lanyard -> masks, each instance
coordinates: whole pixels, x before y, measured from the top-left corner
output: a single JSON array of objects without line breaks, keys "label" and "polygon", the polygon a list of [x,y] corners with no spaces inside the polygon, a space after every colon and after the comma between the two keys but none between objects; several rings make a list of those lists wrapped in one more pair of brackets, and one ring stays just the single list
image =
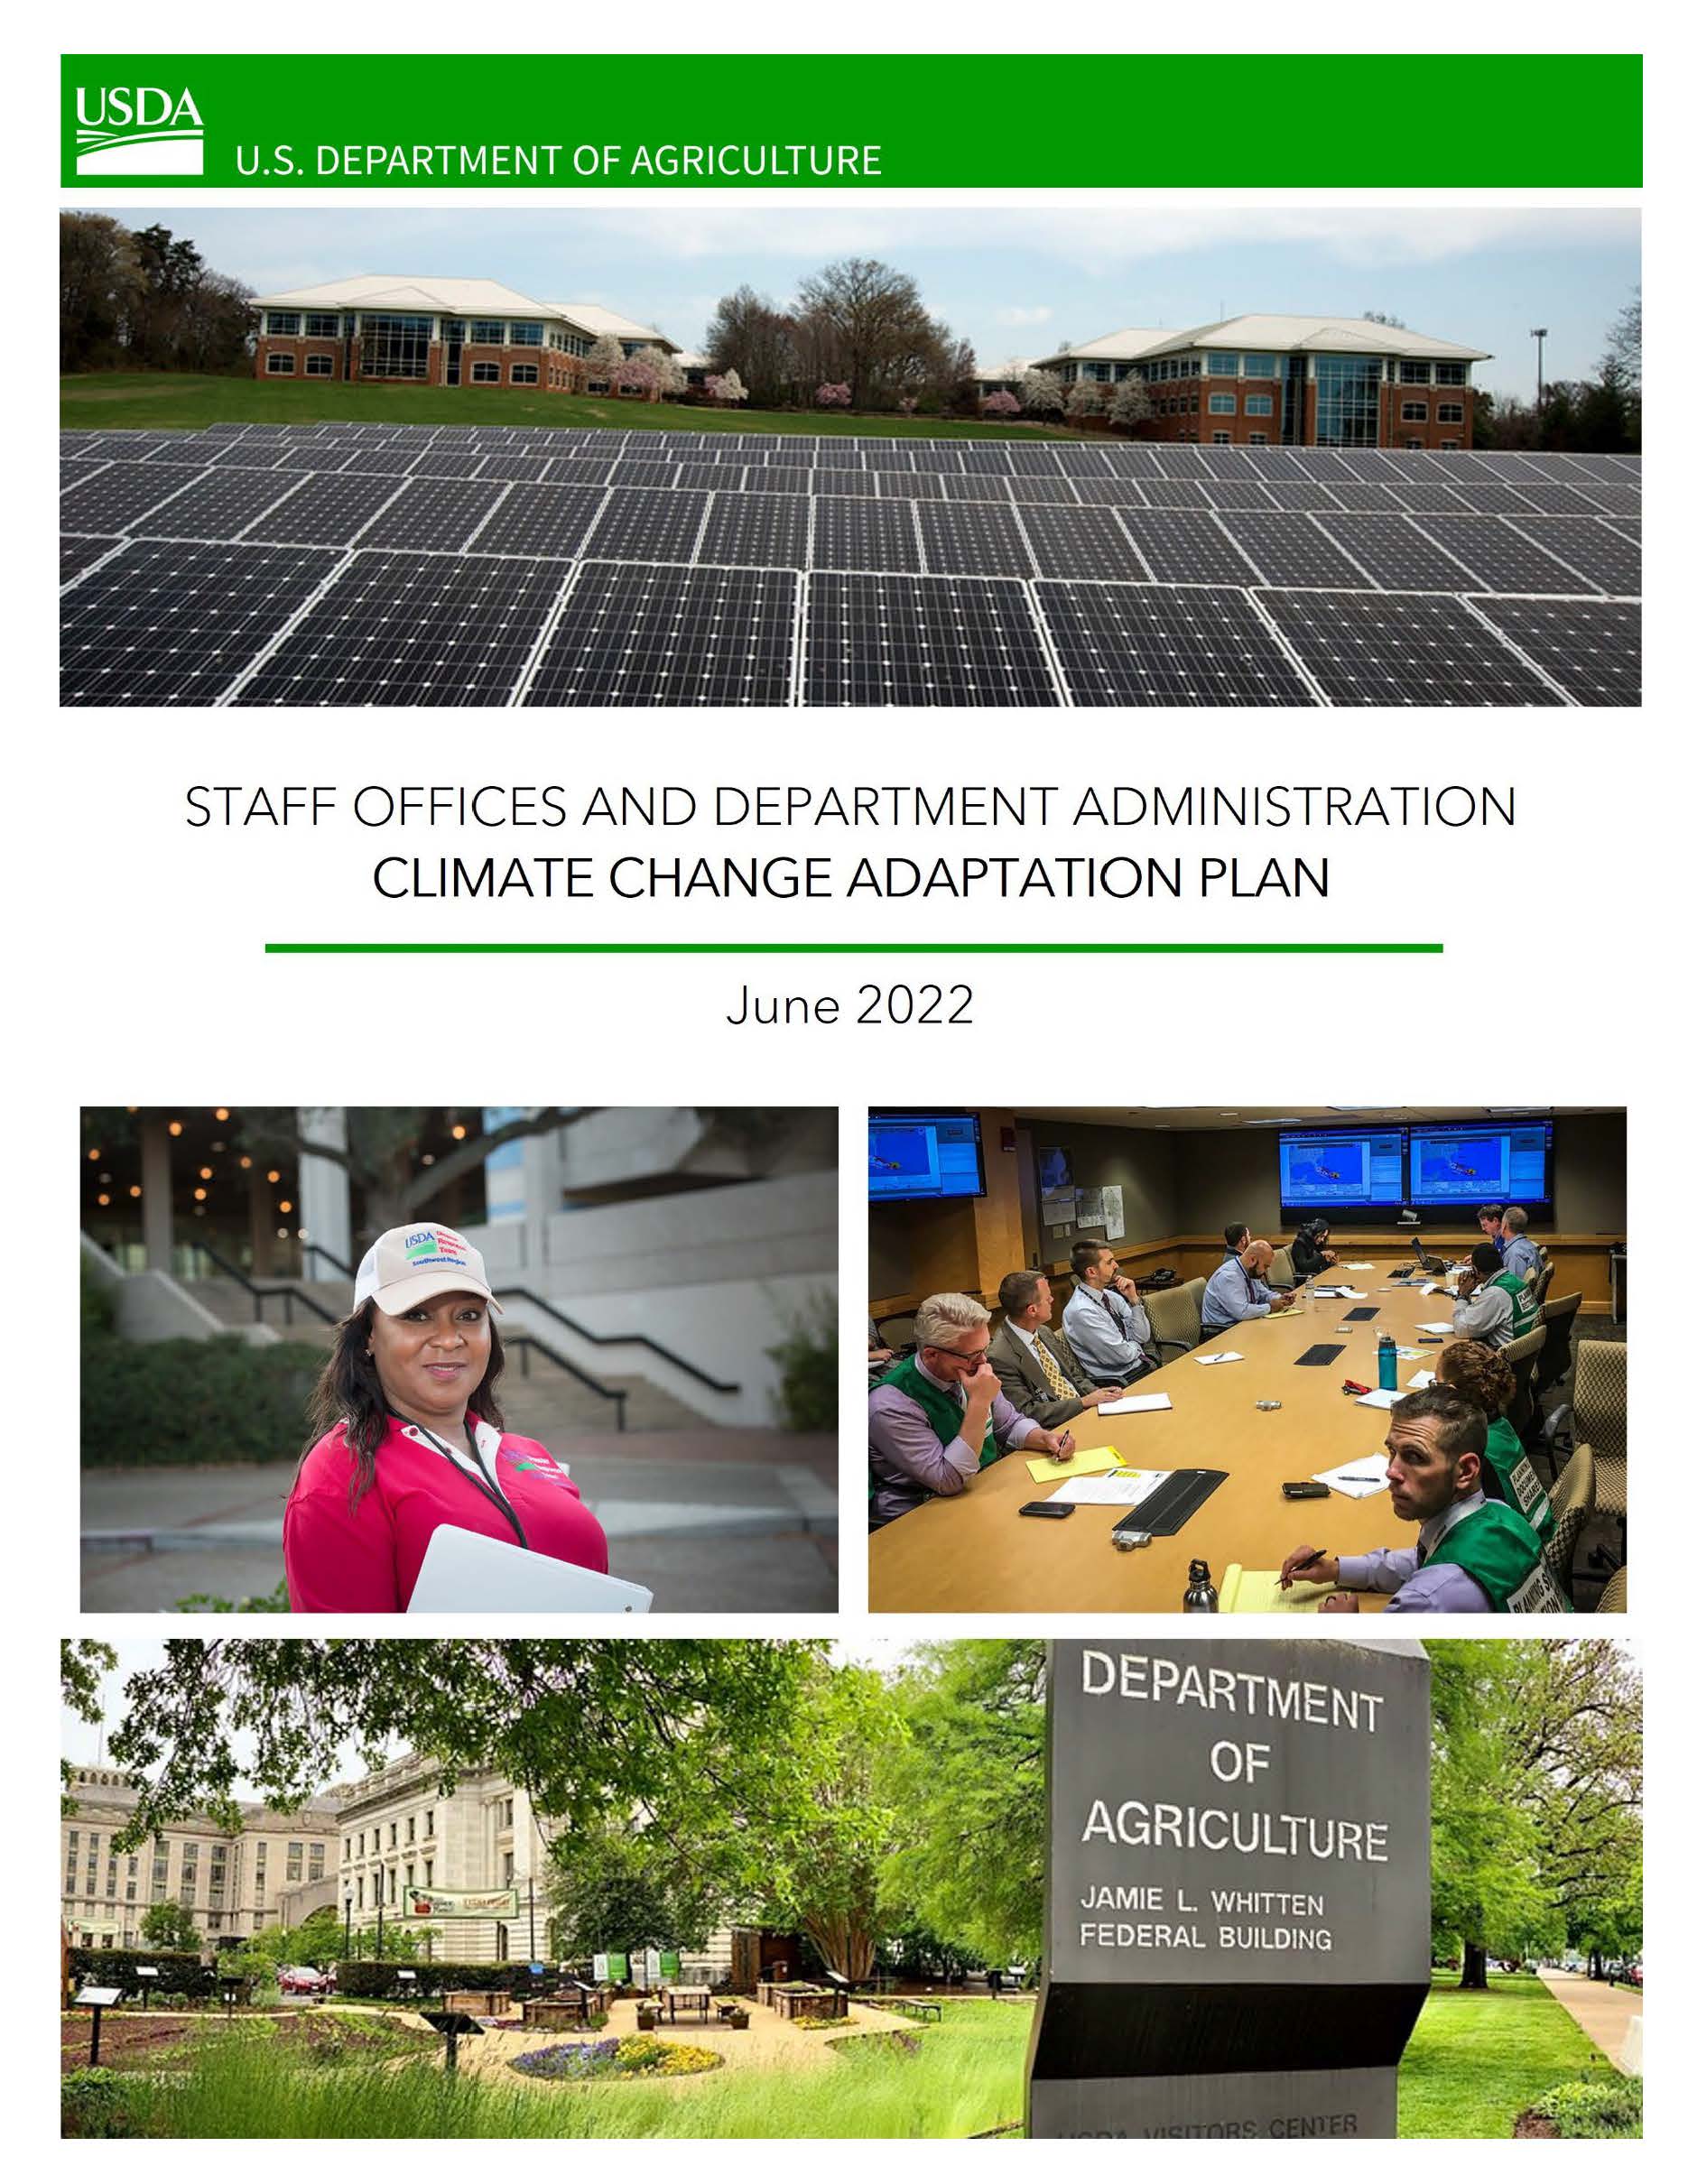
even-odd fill
[{"label": "lanyard", "polygon": [[465,1419],[465,1430],[476,1470],[474,1474],[464,1472],[450,1447],[425,1427],[401,1413],[394,1412],[394,1416],[421,1434],[448,1463],[499,1509],[510,1523],[521,1546],[527,1550],[528,1543],[522,1523],[514,1507],[487,1472],[480,1456],[476,1434]]}]

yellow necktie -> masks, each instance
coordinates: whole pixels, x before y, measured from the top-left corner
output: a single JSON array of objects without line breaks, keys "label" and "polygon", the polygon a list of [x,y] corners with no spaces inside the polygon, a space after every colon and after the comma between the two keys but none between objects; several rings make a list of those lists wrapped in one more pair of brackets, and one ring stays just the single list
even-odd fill
[{"label": "yellow necktie", "polygon": [[1034,1336],[1034,1353],[1054,1393],[1063,1399],[1076,1396],[1077,1391],[1062,1372],[1053,1355],[1046,1346],[1040,1336]]}]

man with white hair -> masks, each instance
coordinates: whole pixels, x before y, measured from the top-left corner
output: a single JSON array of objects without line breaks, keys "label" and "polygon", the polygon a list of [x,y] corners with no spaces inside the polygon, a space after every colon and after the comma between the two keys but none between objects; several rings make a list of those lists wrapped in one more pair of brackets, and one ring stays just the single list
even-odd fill
[{"label": "man with white hair", "polygon": [[1527,1215],[1521,1207],[1507,1206],[1502,1214],[1499,1230],[1493,1240],[1502,1254],[1504,1270],[1530,1284],[1534,1283],[1544,1263],[1540,1250],[1527,1235]]},{"label": "man with white hair", "polygon": [[868,1395],[870,1527],[876,1528],[932,1497],[961,1494],[975,1476],[1011,1450],[1023,1449],[1063,1460],[1074,1452],[1071,1435],[1040,1427],[1009,1403],[986,1356],[990,1341],[989,1315],[978,1302],[959,1292],[928,1296],[914,1317],[914,1353],[884,1373]]}]

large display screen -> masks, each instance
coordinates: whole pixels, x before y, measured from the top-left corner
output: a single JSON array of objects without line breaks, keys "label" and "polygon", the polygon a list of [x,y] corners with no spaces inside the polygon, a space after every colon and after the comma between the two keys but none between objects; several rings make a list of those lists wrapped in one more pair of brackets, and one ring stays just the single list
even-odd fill
[{"label": "large display screen", "polygon": [[980,1126],[977,1115],[953,1113],[870,1115],[868,1127],[868,1196],[870,1204],[931,1199],[975,1198],[985,1194]]},{"label": "large display screen", "polygon": [[1281,1215],[1302,1220],[1313,1214],[1374,1217],[1395,1213],[1404,1202],[1405,1134],[1397,1125],[1285,1132],[1279,1134]]},{"label": "large display screen", "polygon": [[1470,1208],[1487,1203],[1516,1204],[1532,1212],[1549,1207],[1553,1194],[1553,1124],[1547,1120],[1516,1123],[1461,1122],[1412,1125],[1409,1134],[1409,1202],[1423,1214],[1442,1207]]}]

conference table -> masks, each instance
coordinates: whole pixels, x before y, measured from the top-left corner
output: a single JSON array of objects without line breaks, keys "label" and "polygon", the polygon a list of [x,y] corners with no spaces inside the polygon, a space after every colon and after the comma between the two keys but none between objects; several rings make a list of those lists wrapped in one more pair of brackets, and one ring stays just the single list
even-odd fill
[{"label": "conference table", "polygon": [[[1387,1494],[1285,1501],[1280,1486],[1383,1451],[1388,1412],[1340,1392],[1345,1378],[1377,1386],[1377,1338],[1385,1331],[1424,1356],[1398,1362],[1399,1387],[1434,1366],[1440,1347],[1416,1332],[1419,1323],[1451,1320],[1453,1298],[1389,1280],[1399,1253],[1379,1254],[1365,1272],[1334,1265],[1316,1286],[1345,1282],[1366,1295],[1349,1300],[1297,1292],[1298,1310],[1236,1324],[1135,1384],[1131,1394],[1166,1393],[1173,1408],[1105,1418],[1087,1410],[1066,1427],[1080,1450],[1112,1445],[1123,1464],[1147,1470],[1214,1468],[1229,1475],[1177,1533],[1128,1552],[1114,1548],[1109,1534],[1127,1508],[1081,1504],[1062,1521],[1019,1516],[1022,1504],[1053,1495],[1060,1482],[1034,1483],[1026,1468],[1032,1452],[1012,1451],[976,1476],[960,1495],[935,1498],[884,1526],[869,1538],[869,1606],[876,1613],[1180,1612],[1192,1558],[1207,1561],[1217,1588],[1232,1563],[1250,1571],[1275,1568],[1298,1543],[1344,1555],[1415,1544],[1415,1528],[1396,1518]],[[1340,1344],[1340,1354],[1326,1365],[1297,1365],[1295,1359],[1315,1344]],[[1200,1356],[1241,1351],[1241,1362],[1202,1366]],[[1362,1610],[1381,1610],[1383,1596],[1361,1594]],[[1374,1319],[1355,1321],[1351,1312],[1376,1308]],[[1257,1409],[1260,1399],[1276,1399],[1278,1410]]]}]

